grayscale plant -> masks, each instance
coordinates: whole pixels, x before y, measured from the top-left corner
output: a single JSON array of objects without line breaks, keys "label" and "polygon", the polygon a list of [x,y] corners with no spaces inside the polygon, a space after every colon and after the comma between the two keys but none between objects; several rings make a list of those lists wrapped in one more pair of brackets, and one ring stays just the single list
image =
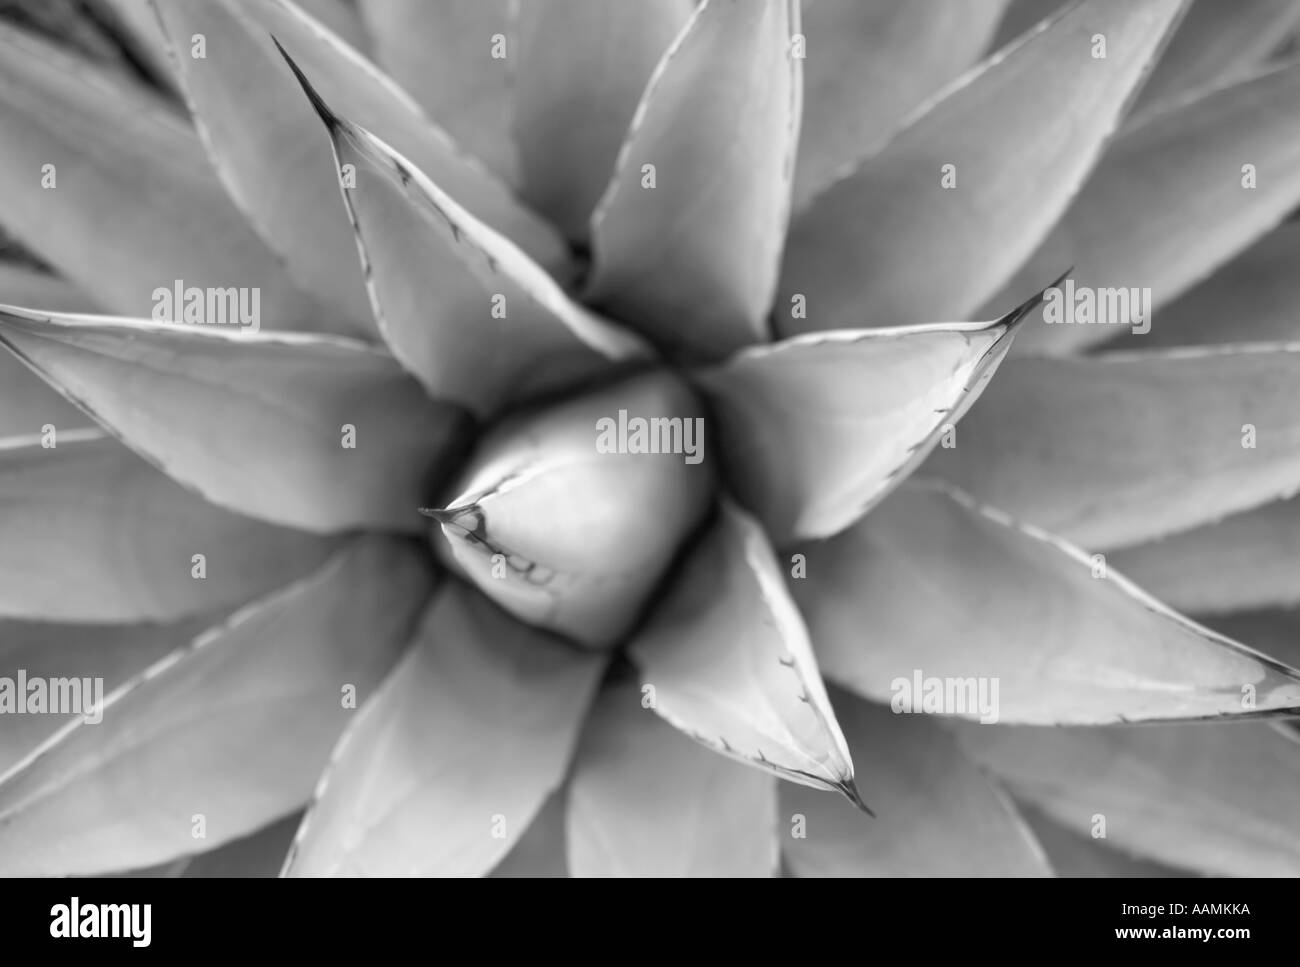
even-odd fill
[{"label": "grayscale plant", "polygon": [[0,14],[0,873],[655,876],[1300,874],[1300,616],[1300,271],[1300,64],[1293,59],[1300,4],[1282,0],[267,0],[4,0]]}]

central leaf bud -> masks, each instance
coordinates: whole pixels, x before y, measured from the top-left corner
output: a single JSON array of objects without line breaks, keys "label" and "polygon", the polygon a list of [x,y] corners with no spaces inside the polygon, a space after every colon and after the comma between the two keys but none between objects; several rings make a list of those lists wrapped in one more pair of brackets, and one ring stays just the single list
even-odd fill
[{"label": "central leaf bud", "polygon": [[713,491],[713,473],[707,456],[703,406],[686,385],[669,371],[656,371],[632,377],[583,395],[505,420],[484,436],[444,507],[425,511],[438,522],[433,539],[444,561],[505,609],[526,622],[563,634],[588,647],[603,647],[616,643],[631,627],[684,540],[705,516]]}]

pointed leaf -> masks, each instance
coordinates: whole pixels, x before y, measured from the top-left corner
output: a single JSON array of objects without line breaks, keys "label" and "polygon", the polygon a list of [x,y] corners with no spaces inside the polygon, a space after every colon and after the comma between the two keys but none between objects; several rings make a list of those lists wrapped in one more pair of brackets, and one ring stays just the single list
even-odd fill
[{"label": "pointed leaf", "polygon": [[606,660],[602,656],[579,653],[549,634],[518,623],[466,585],[451,582],[438,593],[413,646],[342,739],[307,814],[285,867],[288,875],[485,875],[526,831],[548,795],[562,781],[582,720]]},{"label": "pointed leaf", "polygon": [[[355,247],[338,196],[338,175],[309,113],[285,83],[285,67],[265,28],[249,19],[238,4],[219,0],[164,0],[152,3],[176,77],[214,167],[236,204],[301,285],[319,294],[344,314],[344,333],[373,339],[374,331]],[[193,38],[202,37],[211,50],[196,57]]]},{"label": "pointed leaf", "polygon": [[703,406],[677,378],[666,371],[651,371],[500,423],[483,439],[451,490],[455,495],[445,508],[427,511],[441,529],[434,539],[444,559],[494,601],[524,621],[562,634],[585,646],[600,647],[616,643],[633,625],[684,541],[707,514],[713,490],[712,465],[706,461]]},{"label": "pointed leaf", "polygon": [[7,875],[60,875],[97,872],[156,863],[194,850],[194,815],[203,815],[207,845],[216,847],[255,829],[306,800],[335,740],[353,713],[341,699],[350,684],[363,702],[405,645],[432,578],[423,555],[409,544],[385,538],[361,538],[313,576],[251,606],[163,658],[105,698],[101,723],[76,719],[0,778],[0,869]]},{"label": "pointed leaf", "polygon": [[575,877],[763,877],[775,875],[778,865],[776,781],[770,776],[726,760],[677,733],[642,705],[641,693],[629,684],[608,688],[597,701],[584,732],[570,785],[567,819],[569,863]]},{"label": "pointed leaf", "polygon": [[420,379],[432,395],[467,405],[482,415],[489,416],[506,400],[555,390],[608,367],[611,360],[651,355],[645,343],[571,301],[558,284],[517,246],[476,219],[407,160],[365,130],[335,116],[300,73],[299,80],[328,129],[339,169],[349,166],[357,174],[357,184],[343,193],[362,256],[379,329],[399,360]]},{"label": "pointed leaf", "polygon": [[[1188,290],[1153,317],[1153,326],[1142,342],[1142,349],[1262,341],[1300,341],[1300,322],[1294,308],[1300,304],[1300,274],[1293,270],[1300,261],[1300,222],[1293,221],[1278,227],[1200,284]],[[1131,343],[1120,336],[1113,339],[1113,348],[1129,349]]]},{"label": "pointed leaf", "polygon": [[[226,3],[238,3],[242,12],[272,35],[332,106],[385,141],[476,217],[508,237],[550,271],[567,280],[572,271],[568,247],[560,234],[536,213],[519,202],[508,183],[483,165],[494,159],[479,152],[478,132],[507,124],[505,112],[488,114],[495,106],[486,104],[464,119],[468,124],[453,123],[437,110],[422,111],[407,91],[419,98],[426,79],[442,86],[444,66],[472,59],[479,51],[498,73],[508,61],[490,57],[495,29],[483,31],[480,45],[472,42],[470,33],[414,33],[409,39],[443,60],[438,64],[424,62],[429,74],[413,87],[398,75],[401,85],[302,15],[286,0],[221,0]],[[297,113],[304,135],[314,125],[312,144],[325,142],[291,72],[282,66],[276,101],[282,98],[286,112],[290,98],[297,98]],[[447,96],[457,100],[467,93],[472,79],[464,72],[452,80]],[[465,11],[472,21],[482,17],[495,22],[495,14],[487,9],[499,0],[471,0],[481,13]],[[466,0],[439,0],[440,11],[411,16],[416,20],[449,16],[441,8],[454,7]],[[393,0],[395,9],[403,5],[402,0]],[[378,33],[376,47],[383,47]]]},{"label": "pointed leaf", "polygon": [[509,180],[514,181],[517,162],[509,134],[512,76],[515,60],[515,23],[510,0],[358,0],[363,23],[372,39],[377,62],[420,103],[426,112],[471,152]]},{"label": "pointed leaf", "polygon": [[[81,685],[68,685],[88,708],[167,654],[190,641],[211,623],[209,618],[190,618],[171,624],[86,625],[57,623],[47,620],[35,622],[0,620],[0,676],[9,679],[5,691],[12,689],[7,701],[26,696],[16,679],[21,672],[29,684],[39,679],[51,684],[60,679],[81,680]],[[17,708],[5,708],[4,728],[0,732],[0,775],[76,717],[75,712],[57,714],[51,709],[42,714],[17,714]]]},{"label": "pointed leaf", "polygon": [[789,210],[802,100],[802,60],[791,55],[792,36],[800,31],[797,0],[753,0],[745,3],[705,0],[655,69],[621,151],[613,177],[592,218],[593,270],[587,296],[673,351],[714,359],[744,345],[764,339]]},{"label": "pointed leaf", "polygon": [[235,606],[317,569],[337,545],[334,540],[267,525],[218,508],[173,481],[116,441],[94,430],[58,435],[56,447],[47,448],[35,437],[0,442],[0,615],[68,621],[130,621],[163,620]]},{"label": "pointed leaf", "polygon": [[714,750],[796,782],[841,792],[860,805],[850,756],[825,691],[803,621],[782,583],[778,564],[758,523],[725,500],[717,519],[692,550],[663,599],[629,645],[629,653],[637,665],[656,712],[668,722]]},{"label": "pointed leaf", "polygon": [[612,173],[620,147],[652,71],[692,11],[692,0],[537,0],[519,6],[519,53],[515,68],[513,134],[521,163],[520,194],[560,226],[572,240],[586,242],[589,218]]},{"label": "pointed leaf", "polygon": [[[969,317],[1019,266],[1049,232],[1089,172],[1183,6],[1183,0],[1088,0],[1072,7],[985,62],[920,111],[884,148],[820,194],[792,222],[777,304],[776,324],[785,333],[873,325],[890,326]],[[800,293],[808,298],[806,318],[791,318],[786,308]],[[1036,264],[1037,278],[1019,289],[1028,292],[1069,261],[1047,268]],[[1094,58],[1094,34],[1105,36],[1106,58]]]},{"label": "pointed leaf", "polygon": [[336,531],[360,526],[415,530],[432,464],[461,425],[462,414],[453,407],[431,401],[391,358],[350,339],[291,333],[232,334],[229,330],[93,316],[47,315],[0,306],[0,340],[141,455],[216,504],[250,516],[312,531]]},{"label": "pointed leaf", "polygon": [[903,488],[852,530],[828,542],[802,547],[808,577],[789,581],[827,675],[864,696],[895,708],[961,715],[987,723],[1084,724],[1296,712],[1300,707],[1300,672],[1168,610],[1107,565],[1058,538],[1017,522],[955,491],[916,486]]},{"label": "pointed leaf", "polygon": [[1177,609],[1207,614],[1271,606],[1300,606],[1300,498],[1268,504],[1209,525],[1116,551],[1109,558],[1113,565],[1165,603]]},{"label": "pointed leaf", "polygon": [[1300,344],[1253,344],[1200,349],[1119,353],[1088,359],[1012,359],[1002,366],[996,379],[962,423],[955,448],[936,451],[927,468],[1008,512],[1094,550],[1130,545],[1207,523],[1296,492],[1300,485],[1300,423],[1297,419],[1294,389],[1300,374]]},{"label": "pointed leaf", "polygon": [[[1063,264],[1076,266],[1070,275],[1076,287],[1149,289],[1154,309],[1150,322],[1153,329],[1163,326],[1162,307],[1276,226],[1300,203],[1300,66],[1299,62],[1269,69],[1249,80],[1146,116],[1117,139],[1058,227],[1005,290],[1010,291]],[[1043,325],[1036,319],[1027,329],[1021,351],[1065,353],[1114,336],[1117,325]]]},{"label": "pointed leaf", "polygon": [[1033,803],[1062,825],[1087,837],[1103,816],[1107,843],[1142,857],[1219,876],[1295,876],[1300,874],[1300,816],[1294,807],[1300,796],[1300,759],[1295,741],[1264,723],[1221,723],[1190,726],[1151,726],[1063,729],[972,725],[961,728],[959,738],[969,753],[1004,779],[1017,797]]},{"label": "pointed leaf", "polygon": [[861,161],[893,134],[904,117],[983,54],[1008,0],[977,0],[953,4],[926,5],[902,0],[819,0],[804,3],[803,32],[807,38],[805,114],[795,173],[795,208],[802,208],[817,190],[830,184],[838,170]]},{"label": "pointed leaf", "polygon": [[1038,297],[993,322],[940,324],[905,328],[810,333],[771,345],[746,348],[725,363],[698,376],[713,407],[733,491],[758,514],[773,542],[781,547],[791,539],[828,537],[857,520],[918,465],[980,394],[1010,347],[1013,328],[1038,301]]},{"label": "pointed leaf", "polygon": [[1207,0],[1195,0],[1141,93],[1135,109],[1140,111],[1155,103],[1172,101],[1192,91],[1221,85],[1239,79],[1259,66],[1278,48],[1300,19],[1300,5],[1293,0],[1238,0],[1231,4]]},{"label": "pointed leaf", "polygon": [[59,48],[0,24],[0,194],[5,198],[5,227],[33,252],[110,311],[143,316],[153,313],[155,288],[171,289],[177,280],[199,288],[236,286],[258,291],[261,312],[269,329],[337,329],[340,320],[296,289],[229,200],[208,165],[197,138],[168,102],[144,87],[98,69]]},{"label": "pointed leaf", "polygon": [[[156,6],[170,38],[180,79],[214,162],[230,192],[258,230],[304,284],[347,312],[353,334],[373,335],[374,329],[353,234],[339,196],[340,171],[332,162],[327,139],[275,43],[284,45],[333,105],[389,140],[467,207],[554,262],[562,261],[561,239],[509,197],[508,190],[457,149],[400,90],[326,28],[283,0],[166,0]],[[190,38],[198,33],[206,37],[209,48],[204,58],[190,57]]]},{"label": "pointed leaf", "polygon": [[[784,854],[787,865],[798,876],[1038,876],[1051,873],[1040,848],[1004,792],[965,757],[949,734],[927,717],[899,715],[835,689],[832,696],[858,771],[871,778],[875,819],[864,816],[845,802],[787,782],[780,787]],[[801,836],[790,834],[799,823]]]}]

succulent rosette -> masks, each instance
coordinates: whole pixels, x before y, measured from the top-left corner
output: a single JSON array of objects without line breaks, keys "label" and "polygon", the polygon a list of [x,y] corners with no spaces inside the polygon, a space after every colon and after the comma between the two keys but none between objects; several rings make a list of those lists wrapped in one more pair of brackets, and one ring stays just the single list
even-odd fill
[{"label": "succulent rosette", "polygon": [[0,36],[0,695],[0,766],[0,873],[49,875],[230,872],[299,875],[1252,875],[1300,873],[1299,671],[1300,488],[1300,272],[1300,66],[1293,59],[1300,4],[1288,1],[781,0],[72,0],[3,5]]}]

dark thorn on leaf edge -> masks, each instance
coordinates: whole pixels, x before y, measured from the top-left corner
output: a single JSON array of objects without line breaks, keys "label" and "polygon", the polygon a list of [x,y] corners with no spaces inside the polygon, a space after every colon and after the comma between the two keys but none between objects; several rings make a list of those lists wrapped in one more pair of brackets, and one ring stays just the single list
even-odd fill
[{"label": "dark thorn on leaf edge", "polygon": [[314,108],[322,120],[331,131],[336,130],[341,124],[340,120],[332,111],[316,91],[305,75],[275,36],[271,34],[271,39],[290,68]]}]

